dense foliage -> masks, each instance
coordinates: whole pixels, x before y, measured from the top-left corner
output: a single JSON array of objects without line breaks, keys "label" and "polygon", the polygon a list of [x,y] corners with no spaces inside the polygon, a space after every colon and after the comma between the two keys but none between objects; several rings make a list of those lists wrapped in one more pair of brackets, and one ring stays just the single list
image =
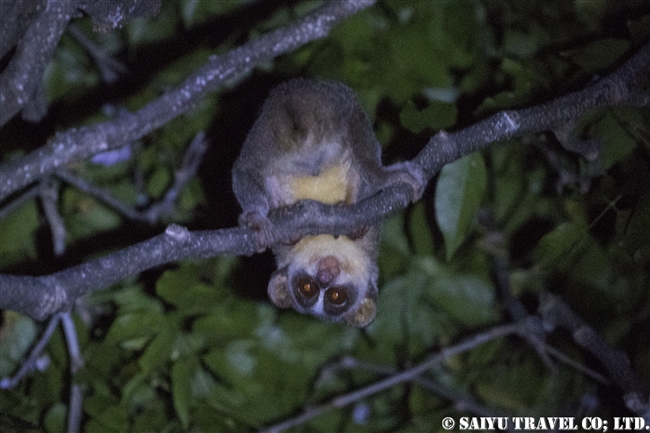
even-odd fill
[{"label": "dense foliage", "polygon": [[[378,319],[364,331],[273,308],[264,292],[273,264],[270,254],[249,258],[224,257],[184,262],[158,268],[79,301],[74,316],[85,365],[72,377],[63,332],[57,330],[47,348],[50,365],[0,393],[0,413],[27,421],[50,433],[64,430],[71,380],[84,389],[82,431],[244,431],[269,425],[422,361],[426,356],[473,333],[513,320],[495,279],[495,256],[508,274],[511,293],[533,314],[541,292],[557,293],[612,346],[626,352],[646,391],[650,384],[650,116],[649,110],[619,107],[588,114],[575,128],[579,138],[594,140],[598,156],[572,153],[550,132],[498,144],[445,166],[419,203],[385,221],[381,248]],[[0,272],[40,276],[159,234],[172,220],[196,230],[234,226],[239,210],[230,189],[230,166],[270,87],[292,76],[337,79],[353,87],[373,122],[387,162],[412,158],[438,129],[459,130],[501,109],[531,106],[578,89],[612,70],[650,37],[650,9],[645,1],[386,0],[348,19],[328,36],[250,73],[134,145],[129,159],[109,164],[88,161],[68,168],[129,204],[143,207],[162,198],[189,142],[204,130],[210,145],[197,176],[182,191],[175,210],[153,225],[129,220],[97,198],[61,182],[58,203],[67,234],[65,255],[54,257],[47,223],[37,199],[27,202],[0,221]],[[0,129],[0,155],[5,162],[37,148],[58,131],[110,118],[118,110],[135,110],[184,79],[213,53],[223,53],[314,8],[316,2],[183,1],[165,3],[158,17],[132,19],[123,29],[93,34],[90,19],[80,18],[73,23],[104,52],[127,66],[118,80],[107,84],[87,49],[66,32],[44,77],[49,114],[35,127],[17,117]],[[542,342],[591,371],[557,360],[515,336],[494,340],[430,369],[421,381],[403,383],[341,409],[334,409],[301,426],[295,431],[439,431],[445,415],[490,414],[541,416],[629,416],[617,386],[589,372],[604,374],[598,361],[576,345],[568,334],[557,330]],[[40,323],[5,310],[0,335],[0,378],[15,372],[39,334]]]}]

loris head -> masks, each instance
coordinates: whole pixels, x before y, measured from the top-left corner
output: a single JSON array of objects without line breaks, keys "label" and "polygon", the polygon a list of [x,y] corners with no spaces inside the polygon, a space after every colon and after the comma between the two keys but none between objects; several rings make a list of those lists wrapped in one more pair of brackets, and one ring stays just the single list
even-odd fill
[{"label": "loris head", "polygon": [[278,262],[278,270],[274,272],[269,283],[268,292],[270,298],[276,306],[283,308],[291,307],[299,312],[313,315],[326,320],[340,322],[356,327],[364,327],[372,321],[376,314],[377,284],[377,270],[374,261],[364,249],[363,242],[354,241],[344,236],[336,238],[330,235],[306,236],[294,245],[282,247],[276,251]]}]

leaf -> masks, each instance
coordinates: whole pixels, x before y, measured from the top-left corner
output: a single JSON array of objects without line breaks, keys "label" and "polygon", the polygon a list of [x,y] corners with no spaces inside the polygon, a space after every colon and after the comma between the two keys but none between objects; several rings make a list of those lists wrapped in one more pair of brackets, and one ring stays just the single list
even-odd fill
[{"label": "leaf", "polygon": [[153,339],[148,345],[142,355],[138,360],[138,365],[144,373],[149,373],[155,368],[166,363],[170,360],[173,341],[177,334],[169,327],[165,326]]},{"label": "leaf", "polygon": [[441,306],[450,315],[466,327],[474,327],[491,323],[500,318],[496,307],[493,287],[478,277],[471,275],[450,275],[445,277],[439,277],[432,281],[428,295],[436,304]]},{"label": "leaf", "polygon": [[33,344],[37,334],[37,328],[33,320],[27,317],[15,312],[7,310],[3,312],[3,322],[0,331],[0,377],[5,377],[12,373],[23,361],[24,356]]},{"label": "leaf", "polygon": [[426,211],[424,204],[421,201],[413,206],[413,210],[410,216],[409,225],[413,247],[415,254],[423,256],[433,254],[434,244],[433,237],[427,220]]},{"label": "leaf", "polygon": [[189,357],[180,359],[173,364],[171,372],[172,397],[174,407],[184,429],[189,428],[189,409],[192,397],[191,388],[191,380],[195,370],[199,368],[198,360],[194,357]]},{"label": "leaf", "polygon": [[212,312],[199,318],[193,323],[192,332],[195,335],[199,335],[204,337],[214,344],[215,343],[226,341],[233,338],[239,338],[243,336],[250,336],[259,322],[256,309],[256,305],[252,302],[236,301],[229,299],[223,301],[222,305],[217,306]]},{"label": "leaf", "polygon": [[507,368],[495,368],[492,374],[480,378],[476,385],[476,392],[479,397],[496,405],[516,411],[522,411],[534,404],[536,400],[543,398],[548,384],[547,376],[541,375],[539,364],[527,357],[522,359],[517,359],[509,363]]},{"label": "leaf", "polygon": [[65,430],[67,409],[65,405],[61,403],[56,403],[48,410],[44,418],[44,424],[47,432],[60,432]]},{"label": "leaf", "polygon": [[378,262],[378,266],[385,278],[389,278],[404,271],[408,266],[409,261],[412,257],[407,237],[404,231],[402,215],[395,215],[388,218],[382,226],[382,232]]},{"label": "leaf", "polygon": [[219,299],[219,292],[212,287],[198,281],[198,274],[193,266],[189,265],[185,265],[178,269],[166,271],[157,282],[156,287],[156,291],[157,295],[186,314],[192,314],[197,312],[206,311],[217,304]]},{"label": "leaf", "polygon": [[152,197],[158,198],[162,196],[168,186],[171,182],[171,175],[168,169],[163,167],[157,167],[154,171],[148,180],[147,186],[147,190],[148,194]]},{"label": "leaf", "polygon": [[0,221],[0,267],[4,268],[18,261],[28,258],[32,259],[36,258],[35,232],[39,228],[37,203],[33,200],[30,201],[17,208],[8,216]]},{"label": "leaf", "polygon": [[615,117],[608,112],[592,128],[594,134],[604,142],[604,146],[598,159],[600,170],[607,170],[617,163],[630,155],[637,146],[637,142]]},{"label": "leaf", "polygon": [[486,189],[487,175],[485,164],[480,153],[473,153],[443,167],[436,186],[435,203],[435,210],[436,220],[445,240],[447,256],[448,261],[452,257],[471,229],[474,222]]},{"label": "leaf", "polygon": [[106,429],[107,428],[119,431],[126,431],[129,424],[128,414],[125,407],[118,405],[112,405],[106,408],[94,419]]},{"label": "leaf", "polygon": [[[437,262],[431,257],[413,257],[410,262],[410,266],[405,276],[394,278],[382,286],[379,292],[377,319],[366,329],[368,334],[382,341],[384,348],[388,343],[391,347],[400,347],[400,353],[407,349],[409,354],[417,354],[434,343],[436,337],[448,330],[445,323],[446,319],[439,314],[439,309],[429,301],[428,296],[433,280],[446,273],[445,265]],[[377,348],[372,357],[378,357]]]},{"label": "leaf", "polygon": [[422,110],[418,110],[412,101],[409,101],[405,104],[400,113],[400,123],[405,127],[416,134],[427,128],[434,130],[445,129],[455,125],[457,114],[457,110],[456,105],[434,100],[427,107]]},{"label": "leaf", "polygon": [[625,53],[629,51],[630,43],[628,40],[609,38],[595,41],[582,48],[578,49],[568,53],[568,57],[575,63],[583,68],[585,74],[590,74],[610,66],[620,59]]},{"label": "leaf", "polygon": [[585,235],[585,227],[574,222],[565,222],[560,224],[554,229],[542,237],[536,246],[533,254],[536,262],[543,267],[550,267],[563,260]]},{"label": "leaf", "polygon": [[122,345],[127,344],[132,340],[141,341],[143,346],[148,338],[157,333],[160,327],[164,325],[165,319],[164,315],[159,312],[141,312],[139,313],[132,313],[123,315],[117,318],[109,330],[106,340],[109,342],[118,343]]}]

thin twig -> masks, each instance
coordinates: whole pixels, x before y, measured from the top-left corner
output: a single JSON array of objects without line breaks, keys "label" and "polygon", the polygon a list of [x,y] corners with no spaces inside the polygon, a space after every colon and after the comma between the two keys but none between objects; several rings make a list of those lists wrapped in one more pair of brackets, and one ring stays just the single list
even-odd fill
[{"label": "thin twig", "polygon": [[67,233],[63,219],[58,210],[58,204],[59,186],[57,182],[52,182],[49,178],[41,182],[39,194],[43,207],[44,212],[49,225],[52,237],[54,256],[61,256],[65,251]]},{"label": "thin twig", "polygon": [[527,320],[522,323],[516,323],[494,327],[488,331],[478,334],[455,345],[443,349],[439,352],[431,356],[427,360],[416,366],[408,369],[353,392],[335,398],[326,404],[310,407],[301,414],[295,417],[272,426],[262,429],[259,433],[278,433],[293,427],[304,424],[317,416],[334,409],[341,408],[399,384],[412,380],[436,365],[452,357],[470,350],[489,341],[506,336],[522,332],[522,326],[527,326]]},{"label": "thin twig", "polygon": [[21,194],[17,198],[3,206],[0,210],[0,220],[5,218],[15,210],[28,201],[39,195],[40,185],[34,185],[26,190]]},{"label": "thin twig", "polygon": [[49,321],[41,337],[31,351],[28,358],[23,363],[17,373],[12,377],[3,378],[0,382],[0,389],[9,389],[13,388],[29,373],[36,369],[40,369],[38,366],[41,355],[44,349],[47,345],[64,313],[60,313],[53,316]]},{"label": "thin twig", "polygon": [[78,43],[82,45],[94,60],[99,70],[104,82],[109,83],[116,81],[119,76],[127,72],[126,66],[122,63],[116,60],[104,50],[100,48],[81,31],[76,25],[72,24],[67,29],[70,34],[76,39]]},{"label": "thin twig", "polygon": [[[498,413],[477,403],[471,396],[467,395],[462,396],[442,385],[422,375],[413,378],[412,382],[444,398],[453,402],[458,411],[473,413],[480,416],[507,416],[504,414]],[[327,368],[328,369],[348,370],[357,369],[371,372],[386,376],[396,374],[397,370],[393,367],[374,364],[362,361],[350,356],[346,356],[337,363]]]},{"label": "thin twig", "polygon": [[61,321],[66,341],[69,356],[70,368],[70,401],[68,409],[68,433],[76,433],[80,431],[83,400],[83,386],[74,382],[75,376],[79,369],[83,366],[84,362],[80,350],[78,337],[73,319],[70,310],[62,315]]},{"label": "thin twig", "polygon": [[174,173],[174,183],[167,191],[162,201],[151,206],[147,211],[143,212],[143,216],[148,222],[152,223],[160,219],[163,215],[171,213],[176,207],[176,202],[180,193],[186,185],[195,175],[202,160],[204,154],[208,147],[204,132],[199,132],[191,142],[185,154],[182,164]]},{"label": "thin twig", "polygon": [[152,204],[147,209],[139,210],[121,201],[106,189],[92,184],[81,177],[65,170],[58,170],[55,175],[60,179],[102,202],[120,213],[130,220],[146,222],[152,224],[156,223],[164,216],[173,213],[176,207],[176,202],[183,189],[196,174],[204,153],[209,146],[205,138],[205,133],[199,132],[191,142],[185,154],[182,164],[174,173],[174,182],[160,202]]},{"label": "thin twig", "polygon": [[554,326],[559,326],[571,332],[574,341],[597,358],[607,370],[612,380],[623,392],[623,399],[630,410],[645,418],[646,424],[650,425],[650,401],[648,395],[644,390],[640,380],[631,368],[630,361],[625,353],[612,347],[591,327],[581,318],[573,312],[571,308],[557,296],[544,292],[540,297],[540,313],[546,322]]},{"label": "thin twig", "polygon": [[102,202],[120,213],[129,219],[134,220],[140,220],[144,219],[140,212],[117,198],[106,189],[92,184],[80,176],[77,175],[66,170],[58,170],[55,174],[57,177],[70,185]]},{"label": "thin twig", "polygon": [[605,385],[610,385],[611,381],[607,378],[597,372],[578,362],[572,359],[571,358],[555,348],[546,344],[544,346],[544,350],[557,359],[570,367],[583,374]]}]

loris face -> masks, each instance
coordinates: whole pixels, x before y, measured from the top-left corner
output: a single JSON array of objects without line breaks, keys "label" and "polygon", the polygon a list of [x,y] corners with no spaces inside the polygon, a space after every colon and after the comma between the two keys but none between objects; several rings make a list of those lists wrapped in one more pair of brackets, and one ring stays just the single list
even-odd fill
[{"label": "loris face", "polygon": [[376,275],[372,275],[373,264],[368,263],[368,255],[363,253],[358,244],[343,235],[335,239],[332,235],[306,236],[291,248],[292,261],[285,263],[279,262],[279,269],[273,275],[269,284],[268,292],[271,299],[277,306],[285,308],[292,307],[298,312],[310,314],[329,321],[342,322],[352,326],[364,327],[374,319],[376,312]]}]

